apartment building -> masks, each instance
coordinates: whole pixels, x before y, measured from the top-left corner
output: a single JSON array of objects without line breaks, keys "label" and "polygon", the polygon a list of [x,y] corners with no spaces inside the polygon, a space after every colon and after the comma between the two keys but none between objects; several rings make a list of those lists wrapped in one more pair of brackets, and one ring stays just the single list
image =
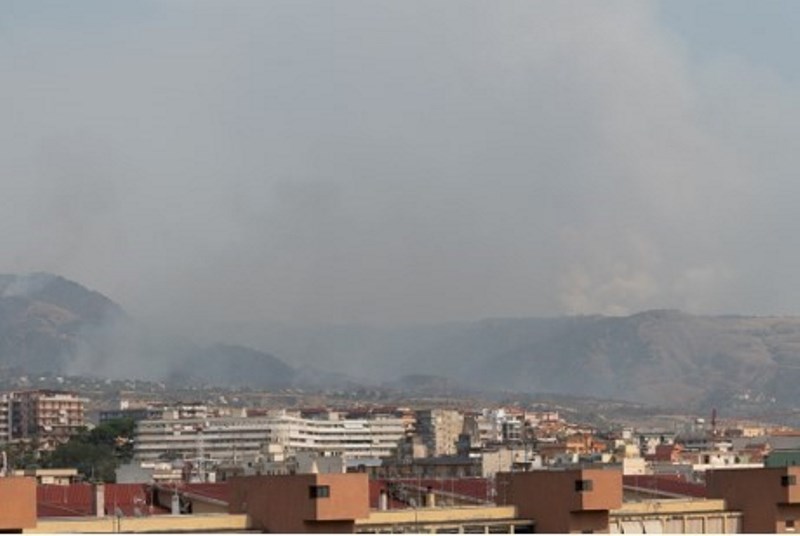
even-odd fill
[{"label": "apartment building", "polygon": [[[52,450],[60,443],[64,442],[86,425],[85,416],[85,400],[73,392],[49,390],[13,391],[5,395],[8,406],[6,424],[9,434],[9,440],[37,440],[41,450]],[[4,404],[0,402],[0,411],[3,411]]]},{"label": "apartment building", "polygon": [[459,411],[443,409],[430,409],[416,411],[416,431],[421,437],[426,447],[429,456],[448,456],[457,454],[457,443],[464,426],[464,417]]},{"label": "apartment building", "polygon": [[155,461],[167,454],[184,459],[199,458],[236,463],[254,461],[261,458],[267,445],[279,445],[289,454],[300,452],[314,452],[327,455],[342,455],[351,459],[377,458],[389,456],[405,432],[404,422],[401,418],[380,417],[372,419],[347,419],[334,416],[330,418],[310,419],[279,412],[265,417],[224,417],[201,419],[168,419],[140,421],[137,425],[134,447],[135,458],[141,462]]},{"label": "apartment building", "polygon": [[0,393],[0,444],[8,443],[11,439],[11,431],[12,427],[11,418],[11,396],[7,393]]}]

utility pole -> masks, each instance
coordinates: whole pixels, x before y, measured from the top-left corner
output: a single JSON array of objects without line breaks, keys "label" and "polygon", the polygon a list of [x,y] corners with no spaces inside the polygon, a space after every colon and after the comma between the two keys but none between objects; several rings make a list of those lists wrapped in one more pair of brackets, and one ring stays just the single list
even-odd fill
[{"label": "utility pole", "polygon": [[202,424],[197,426],[196,430],[197,432],[197,467],[199,482],[204,484],[205,480],[205,457],[204,432],[204,428]]}]

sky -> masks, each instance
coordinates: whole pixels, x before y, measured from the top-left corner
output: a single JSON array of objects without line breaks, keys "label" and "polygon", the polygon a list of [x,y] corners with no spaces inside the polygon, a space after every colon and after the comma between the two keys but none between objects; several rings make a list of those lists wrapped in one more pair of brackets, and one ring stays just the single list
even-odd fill
[{"label": "sky", "polygon": [[426,2],[348,1],[0,1],[0,251],[0,273],[55,272],[104,293],[137,317],[184,332],[213,333],[224,325],[391,324],[460,321],[491,317],[629,313],[652,308],[676,308],[695,313],[800,314],[800,249],[796,238],[800,108],[800,5],[791,1]]}]

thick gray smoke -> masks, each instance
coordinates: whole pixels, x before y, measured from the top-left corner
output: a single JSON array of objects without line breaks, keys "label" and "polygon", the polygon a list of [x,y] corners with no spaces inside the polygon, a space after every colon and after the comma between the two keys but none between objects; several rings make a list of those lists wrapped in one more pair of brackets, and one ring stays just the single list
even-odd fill
[{"label": "thick gray smoke", "polygon": [[800,307],[800,290],[789,284],[799,260],[794,238],[798,106],[798,83],[740,57],[697,60],[686,42],[665,28],[655,4],[644,2],[292,2],[10,3],[0,19],[0,99],[7,105],[0,128],[0,240],[5,272],[51,271],[78,280],[115,298],[135,316],[185,334],[215,337],[271,324],[432,322],[497,316],[628,312],[651,307],[675,307],[697,312],[796,312]]}]

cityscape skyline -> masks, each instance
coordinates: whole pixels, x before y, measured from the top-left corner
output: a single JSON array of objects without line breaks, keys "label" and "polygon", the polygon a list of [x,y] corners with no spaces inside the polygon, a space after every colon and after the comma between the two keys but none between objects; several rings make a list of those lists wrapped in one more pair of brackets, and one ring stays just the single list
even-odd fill
[{"label": "cityscape skyline", "polygon": [[22,533],[624,533],[795,533],[800,517],[800,301],[797,219],[800,108],[799,3],[789,0],[504,0],[268,0],[0,0],[0,252],[0,531]]}]

